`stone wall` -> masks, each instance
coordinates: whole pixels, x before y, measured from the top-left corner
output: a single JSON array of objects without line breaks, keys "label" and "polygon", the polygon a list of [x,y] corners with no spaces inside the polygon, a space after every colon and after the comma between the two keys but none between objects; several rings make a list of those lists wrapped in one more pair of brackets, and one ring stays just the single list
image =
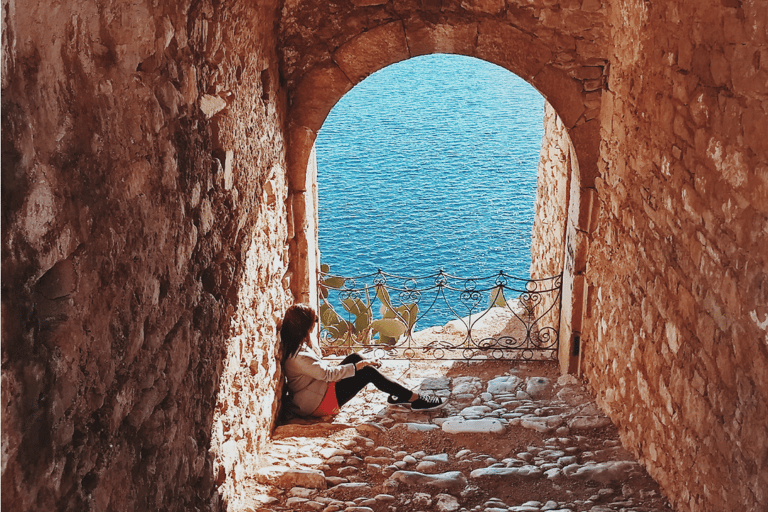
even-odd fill
[{"label": "stone wall", "polygon": [[601,208],[591,241],[587,272],[588,308],[585,321],[583,365],[592,390],[621,430],[625,447],[635,452],[680,511],[728,510],[763,511],[768,499],[768,263],[768,18],[765,1],[654,1],[614,0],[610,8],[613,48],[608,87],[602,98],[600,175],[595,183]]},{"label": "stone wall", "polygon": [[2,508],[10,510],[219,510],[272,427],[277,383],[275,325],[289,300],[286,242],[293,228],[288,220],[283,133],[286,106],[278,79],[275,28],[279,2],[268,0],[238,4],[204,1],[159,2],[28,1],[2,0]]},{"label": "stone wall", "polygon": [[531,244],[531,267],[530,272],[533,279],[544,278],[562,273],[565,241],[565,219],[567,218],[570,181],[572,170],[571,165],[573,149],[565,127],[550,104],[545,101],[544,124],[544,132],[537,174],[537,191],[534,223]]},{"label": "stone wall", "polygon": [[553,304],[545,300],[540,307],[541,311],[552,311],[541,319],[540,325],[559,326],[559,344],[558,357],[562,373],[577,372],[578,348],[574,349],[574,335],[580,336],[583,292],[583,257],[576,258],[577,252],[581,253],[575,242],[585,237],[579,230],[579,218],[582,191],[578,160],[566,126],[549,103],[545,103],[544,130],[538,170],[536,206],[531,245],[531,279],[539,279],[562,274],[560,294],[553,298],[559,301],[559,307],[552,308]]},{"label": "stone wall", "polygon": [[[306,172],[314,137],[331,106],[358,81],[387,64],[423,53],[448,52],[475,56],[511,69],[543,91],[565,127],[548,116],[548,133],[568,134],[570,177],[554,194],[564,224],[536,234],[564,240],[561,266],[569,276],[566,328],[581,334],[581,368],[602,405],[619,427],[625,446],[637,454],[679,510],[755,510],[768,501],[768,200],[768,11],[761,0],[644,1],[638,0],[551,0],[494,2],[354,0],[346,3],[266,0],[223,4],[209,0],[171,2],[68,0],[61,2],[2,0],[2,506],[9,509],[164,510],[233,508],[274,420],[279,381],[275,327],[292,295],[310,298],[314,194],[312,172]],[[556,173],[554,162],[567,152],[548,145],[543,168]]]}]

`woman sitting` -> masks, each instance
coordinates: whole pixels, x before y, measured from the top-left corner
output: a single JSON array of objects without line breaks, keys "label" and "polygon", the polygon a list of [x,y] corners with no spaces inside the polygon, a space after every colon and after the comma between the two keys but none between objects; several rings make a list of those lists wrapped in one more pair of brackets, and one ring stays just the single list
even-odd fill
[{"label": "woman sitting", "polygon": [[380,365],[378,361],[366,360],[356,353],[349,355],[337,366],[330,366],[313,348],[310,337],[318,318],[314,309],[307,304],[295,304],[286,311],[280,331],[283,354],[283,366],[294,407],[301,416],[321,416],[338,414],[339,408],[350,400],[369,383],[389,394],[388,403],[408,406],[414,410],[423,410],[439,408],[445,403],[437,396],[420,396],[381,374],[377,369]]}]

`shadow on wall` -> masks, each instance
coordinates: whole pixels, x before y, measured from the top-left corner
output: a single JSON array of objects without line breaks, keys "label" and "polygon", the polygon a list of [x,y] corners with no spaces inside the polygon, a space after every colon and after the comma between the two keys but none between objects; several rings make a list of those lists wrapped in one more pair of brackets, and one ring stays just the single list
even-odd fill
[{"label": "shadow on wall", "polygon": [[[283,248],[286,209],[280,203],[283,167],[280,108],[266,108],[261,78],[276,56],[222,64],[223,76],[204,74],[210,64],[205,26],[235,39],[215,41],[247,54],[274,24],[225,30],[218,24],[226,16],[204,1],[188,12],[179,4],[154,7],[140,3],[95,16],[91,24],[76,25],[80,15],[31,18],[49,6],[30,4],[10,15],[4,1],[4,58],[2,101],[2,412],[3,442],[2,507],[17,510],[220,510],[224,502],[216,486],[223,481],[218,432],[212,431],[235,324],[255,305],[241,302],[241,289],[251,274],[264,275],[260,286],[277,290],[275,302],[280,308],[284,267],[260,274],[248,266],[250,247],[272,237]],[[240,83],[245,84],[216,119],[200,110],[202,91],[230,90]],[[274,134],[243,151],[233,140],[246,121]],[[230,16],[239,20],[265,20],[253,11]],[[6,33],[29,44],[9,47]],[[245,163],[239,167],[226,159],[230,152]],[[272,195],[266,192],[268,180],[276,181]],[[281,252],[269,249],[270,261]]]},{"label": "shadow on wall", "polygon": [[[244,278],[244,266],[235,255],[216,254],[217,237],[200,233],[198,220],[180,215],[178,205],[188,199],[215,163],[205,156],[205,132],[184,129],[181,121],[175,141],[181,177],[177,191],[141,189],[137,201],[121,199],[122,190],[98,175],[100,155],[69,153],[62,156],[79,162],[78,176],[51,192],[56,224],[47,231],[60,237],[74,226],[73,251],[43,273],[45,252],[56,253],[48,245],[37,246],[17,226],[30,218],[27,203],[3,203],[4,224],[2,365],[4,458],[2,506],[21,510],[44,509],[117,510],[196,507],[217,509],[219,501],[211,432],[231,321],[238,306],[237,286]],[[208,195],[212,209],[225,211],[231,207],[224,194],[212,190]],[[67,169],[49,168],[44,177],[53,183],[64,180]],[[3,175],[19,171],[20,160],[3,158]],[[25,195],[16,182],[3,180],[3,194]],[[3,129],[3,148],[12,146],[14,131]]]},{"label": "shadow on wall", "polygon": [[[281,312],[287,295],[284,289],[286,224],[285,196],[284,101],[278,82],[276,18],[280,5],[276,0],[250,2],[118,2],[109,5],[63,0],[53,10],[47,1],[33,0],[20,4],[3,0],[2,123],[2,400],[3,440],[2,507],[17,510],[220,510],[224,493],[217,488],[229,471],[221,445],[244,425],[268,436],[271,422],[269,363],[275,337],[260,327],[274,323],[269,305]],[[266,348],[254,368],[239,351]],[[257,450],[259,437],[245,437],[241,445]],[[255,408],[243,407],[248,396],[257,398]],[[223,416],[223,429],[211,427]]]}]

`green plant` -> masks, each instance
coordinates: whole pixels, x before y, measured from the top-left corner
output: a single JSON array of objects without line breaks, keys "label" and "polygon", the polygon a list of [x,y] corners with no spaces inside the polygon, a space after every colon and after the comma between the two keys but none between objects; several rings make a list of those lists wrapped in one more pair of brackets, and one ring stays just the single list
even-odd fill
[{"label": "green plant", "polygon": [[348,298],[341,301],[344,308],[349,314],[354,315],[355,319],[352,325],[352,331],[355,335],[357,344],[367,344],[370,340],[371,322],[373,315],[371,306],[367,291],[366,292],[366,300],[364,301],[358,298]]},{"label": "green plant", "polygon": [[411,332],[418,317],[418,305],[414,303],[410,304],[405,304],[395,307],[392,306],[390,297],[388,291],[381,285],[377,285],[377,297],[382,304],[381,309],[382,318],[374,322],[374,330],[378,332],[381,343],[392,345],[395,344],[398,338],[407,332]]},{"label": "green plant", "polygon": [[323,301],[320,305],[320,320],[322,327],[332,339],[336,340],[340,340],[344,338],[346,334],[350,329],[350,324],[337,314],[331,305],[323,297]]},{"label": "green plant", "polygon": [[330,266],[326,264],[321,264],[321,272],[318,281],[318,286],[319,296],[323,299],[327,298],[329,288],[334,289],[339,289],[343,288],[346,282],[346,279],[340,276],[335,276],[329,275],[330,270]]},{"label": "green plant", "polygon": [[371,335],[371,320],[373,315],[370,300],[366,290],[365,302],[361,298],[350,297],[342,300],[341,304],[348,314],[348,318],[354,316],[354,321],[349,321],[337,313],[333,306],[328,299],[330,289],[343,289],[347,279],[342,277],[329,275],[330,267],[324,263],[321,267],[321,273],[318,280],[318,292],[321,303],[319,316],[322,328],[326,332],[326,337],[332,339],[333,345],[358,348],[369,343]]},{"label": "green plant", "polygon": [[323,263],[318,282],[318,291],[320,299],[320,319],[323,329],[334,345],[359,348],[370,344],[377,335],[379,344],[394,345],[403,334],[411,332],[418,317],[418,305],[414,303],[392,306],[389,294],[382,284],[376,285],[376,297],[381,303],[380,312],[381,318],[374,319],[373,304],[366,288],[364,300],[356,297],[348,297],[341,300],[341,305],[347,313],[347,318],[355,317],[353,321],[346,319],[336,311],[328,299],[330,289],[343,289],[347,279],[342,277],[329,275],[330,267]]}]

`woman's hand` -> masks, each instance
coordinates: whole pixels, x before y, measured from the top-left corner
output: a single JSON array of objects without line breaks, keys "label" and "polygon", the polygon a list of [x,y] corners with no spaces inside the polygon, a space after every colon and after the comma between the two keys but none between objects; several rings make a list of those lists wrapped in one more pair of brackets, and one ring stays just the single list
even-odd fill
[{"label": "woman's hand", "polygon": [[355,368],[357,372],[367,366],[372,366],[376,368],[377,368],[381,366],[381,362],[377,360],[362,360],[355,363]]}]

